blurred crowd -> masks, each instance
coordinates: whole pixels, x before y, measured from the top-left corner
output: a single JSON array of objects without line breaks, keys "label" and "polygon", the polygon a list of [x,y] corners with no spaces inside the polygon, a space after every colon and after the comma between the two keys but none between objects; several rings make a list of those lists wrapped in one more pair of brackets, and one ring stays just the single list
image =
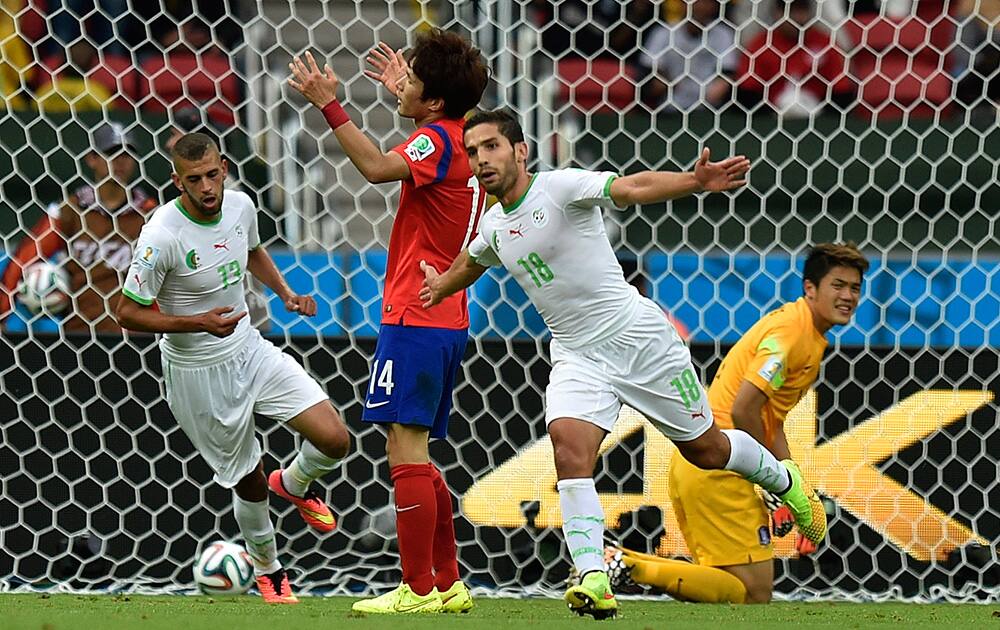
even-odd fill
[{"label": "blurred crowd", "polygon": [[[541,46],[554,60],[567,100],[586,99],[586,90],[604,88],[612,105],[625,110],[638,97],[651,110],[685,112],[701,108],[723,109],[736,105],[749,112],[775,112],[788,116],[807,116],[821,112],[846,112],[863,118],[881,120],[958,114],[978,106],[994,110],[1000,101],[1000,0],[625,0],[531,0],[532,19],[541,31]],[[598,77],[599,85],[588,85],[587,75]]]},{"label": "blurred crowd", "polygon": [[242,29],[234,20],[227,1],[165,0],[161,2],[128,2],[124,0],[0,0],[0,91],[7,108],[35,108],[46,113],[94,111],[121,109],[160,113],[196,106],[204,108],[211,120],[221,125],[233,125],[244,89],[238,70],[232,66],[232,52],[242,41]]}]

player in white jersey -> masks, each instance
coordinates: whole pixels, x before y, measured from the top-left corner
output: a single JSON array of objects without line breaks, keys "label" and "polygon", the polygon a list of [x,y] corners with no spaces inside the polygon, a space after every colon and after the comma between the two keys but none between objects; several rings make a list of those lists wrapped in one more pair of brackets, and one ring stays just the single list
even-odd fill
[{"label": "player in white jersey", "polygon": [[[259,240],[255,205],[245,193],[223,189],[228,167],[214,142],[205,134],[193,133],[181,137],[172,148],[173,180],[182,193],[178,199],[157,209],[141,231],[116,314],[123,328],[163,334],[160,343],[167,401],[173,415],[213,471],[216,483],[234,490],[234,513],[254,567],[259,590],[268,603],[297,603],[277,554],[274,529],[268,511],[268,488],[296,505],[307,524],[324,533],[333,530],[336,521],[325,503],[308,485],[336,466],[349,450],[350,442],[346,427],[323,390],[292,357],[265,340],[249,322],[243,282],[247,271],[274,291],[290,310],[309,317],[317,313],[314,298],[294,294]],[[264,476],[260,446],[254,434],[254,413],[288,424],[303,436],[302,448],[288,468]]]},{"label": "player in white jersey", "polygon": [[791,460],[780,462],[749,434],[739,430],[720,430],[715,424],[687,348],[660,308],[628,284],[605,233],[601,208],[659,202],[703,191],[727,191],[743,186],[750,163],[742,155],[712,164],[706,148],[691,173],[645,172],[627,176],[570,169],[531,174],[526,171],[528,150],[519,123],[509,111],[479,112],[466,122],[464,139],[472,170],[486,190],[500,199],[480,221],[479,234],[443,274],[422,262],[426,280],[420,296],[428,309],[445,297],[472,284],[492,265],[505,266],[532,301],[552,333],[550,349],[553,367],[546,393],[546,424],[553,445],[565,539],[574,563],[583,580],[565,593],[571,610],[599,618],[614,616],[618,607],[604,571],[603,552],[604,515],[592,477],[601,442],[614,425],[623,402],[642,413],[675,444],[685,458],[701,468],[732,470],[780,497],[788,504],[802,531],[826,531],[822,505]]}]

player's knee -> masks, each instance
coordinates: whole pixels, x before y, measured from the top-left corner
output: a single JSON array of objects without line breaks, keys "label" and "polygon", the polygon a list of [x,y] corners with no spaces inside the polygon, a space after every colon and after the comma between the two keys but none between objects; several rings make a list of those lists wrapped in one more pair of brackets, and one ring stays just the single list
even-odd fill
[{"label": "player's knee", "polygon": [[257,467],[238,481],[234,488],[235,493],[245,501],[257,502],[265,500],[268,494],[268,490],[267,481],[263,471],[262,463],[258,463]]},{"label": "player's knee", "polygon": [[403,425],[394,423],[389,425],[386,444],[386,452],[390,466],[405,464],[420,464],[429,462],[428,442],[429,438],[429,430],[421,426]]},{"label": "player's knee", "polygon": [[[711,431],[692,441],[675,443],[678,449],[685,459],[702,470],[711,470],[724,469],[728,461],[728,444],[715,439]],[[714,431],[716,435],[724,439],[726,438],[720,431]]]},{"label": "player's knee", "polygon": [[701,445],[692,443],[678,444],[678,449],[685,459],[692,464],[697,467],[704,470],[712,470],[724,468],[726,462],[722,460],[718,453]]},{"label": "player's knee", "polygon": [[342,459],[350,452],[350,435],[344,423],[332,405],[328,405],[326,409],[319,415],[314,415],[309,424],[302,428],[302,433],[314,447],[327,457],[335,459]]},{"label": "player's knee", "polygon": [[344,423],[336,412],[337,411],[333,411],[333,416],[330,422],[327,423],[328,429],[324,435],[323,443],[315,446],[326,456],[335,459],[343,459],[350,451],[351,442],[350,435]]},{"label": "player's knee", "polygon": [[590,477],[593,473],[594,464],[587,455],[579,448],[574,445],[562,444],[553,444],[556,471],[559,479],[569,479]]},{"label": "player's knee", "polygon": [[343,459],[350,451],[350,437],[344,426],[338,425],[327,434],[320,444],[314,444],[325,456],[335,459]]}]

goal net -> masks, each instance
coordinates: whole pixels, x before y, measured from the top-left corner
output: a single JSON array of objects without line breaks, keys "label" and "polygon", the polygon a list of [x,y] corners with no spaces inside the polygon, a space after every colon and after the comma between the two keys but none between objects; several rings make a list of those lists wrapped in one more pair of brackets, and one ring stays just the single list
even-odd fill
[{"label": "goal net", "polygon": [[[97,177],[101,125],[114,121],[127,133],[134,178],[158,204],[174,196],[164,147],[179,130],[207,129],[218,137],[242,187],[259,203],[262,238],[295,290],[314,294],[321,308],[316,319],[295,318],[267,293],[257,301],[255,322],[324,385],[353,432],[355,450],[323,483],[340,527],[318,538],[281,499],[272,502],[281,558],[302,591],[365,593],[400,580],[383,435],[359,421],[380,312],[380,292],[398,186],[366,184],[343,154],[320,115],[285,86],[289,57],[310,50],[335,68],[349,114],[384,149],[403,140],[411,130],[386,92],[362,74],[366,53],[380,40],[402,49],[432,23],[471,37],[489,59],[494,79],[483,105],[515,107],[528,133],[533,169],[575,166],[629,173],[645,169],[689,169],[704,146],[717,158],[744,153],[754,161],[748,187],[735,195],[701,195],[607,214],[608,230],[630,281],[664,308],[689,337],[696,365],[707,383],[727,349],[765,312],[800,296],[803,255],[816,242],[854,240],[873,263],[853,323],[833,332],[822,375],[785,424],[793,455],[827,502],[830,537],[815,554],[799,558],[790,537],[776,541],[776,590],[780,596],[996,600],[1000,596],[997,395],[1000,390],[1000,315],[998,17],[986,2],[819,0],[815,2],[523,0],[304,2],[144,3],[110,0],[88,3],[12,0],[0,4],[0,188],[0,230],[5,240],[5,297],[13,297],[29,246],[67,270],[74,264],[94,283],[98,267],[117,269],[108,233],[90,234],[90,247],[66,246],[58,236],[66,201]],[[107,320],[31,313],[15,299],[0,337],[0,579],[4,588],[190,589],[193,558],[211,540],[238,538],[229,492],[211,484],[211,474],[173,419],[162,396],[159,354],[152,338],[106,332]],[[536,312],[506,273],[492,269],[471,291],[472,338],[456,392],[450,439],[432,443],[431,454],[457,496],[455,518],[462,574],[470,584],[502,592],[553,593],[569,574],[543,412],[548,336]],[[611,536],[632,548],[677,558],[689,555],[668,500],[666,472],[674,447],[637,414],[626,409],[606,443],[595,475]],[[267,470],[290,462],[298,439],[286,427],[258,418]],[[73,308],[82,309],[88,287],[72,279]]]}]

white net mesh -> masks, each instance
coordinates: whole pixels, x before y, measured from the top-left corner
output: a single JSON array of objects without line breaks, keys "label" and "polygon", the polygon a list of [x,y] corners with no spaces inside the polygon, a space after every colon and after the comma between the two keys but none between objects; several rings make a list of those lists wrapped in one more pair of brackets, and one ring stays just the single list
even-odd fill
[{"label": "white net mesh", "polygon": [[[243,187],[260,202],[262,236],[294,288],[317,296],[321,315],[308,321],[258,307],[258,321],[326,386],[356,436],[356,449],[327,481],[329,501],[342,522],[335,534],[317,539],[284,502],[274,502],[281,556],[302,589],[364,591],[399,579],[383,437],[358,421],[379,314],[379,293],[397,186],[369,186],[342,153],[318,113],[284,87],[289,57],[308,49],[328,60],[343,82],[342,95],[354,120],[386,149],[405,138],[409,129],[383,91],[361,73],[365,54],[379,40],[404,48],[427,22],[470,35],[488,56],[496,80],[485,104],[511,104],[523,118],[538,168],[572,165],[626,172],[690,167],[703,145],[719,156],[743,153],[755,160],[749,187],[743,192],[634,208],[608,217],[616,245],[631,278],[689,331],[696,363],[710,376],[727,348],[764,312],[799,295],[800,255],[811,242],[854,239],[873,261],[855,323],[836,333],[816,394],[803,400],[787,424],[794,454],[830,506],[830,541],[811,557],[797,558],[789,540],[779,543],[776,591],[794,596],[998,598],[996,545],[1000,532],[996,393],[1000,390],[1000,272],[996,223],[1000,202],[996,7],[990,2],[821,0],[816,11],[797,3],[563,0],[435,2],[163,2],[0,2],[0,74],[6,109],[0,115],[0,229],[6,238],[7,296],[16,288],[21,266],[41,254],[73,272],[74,310],[53,319],[18,306],[7,316],[0,351],[0,476],[0,575],[7,586],[61,583],[81,588],[189,586],[195,551],[208,540],[237,536],[229,500],[171,417],[160,394],[158,353],[151,339],[116,335],[100,301],[115,267],[116,231],[131,239],[126,222],[78,223],[83,239],[64,243],[67,198],[86,207],[86,185],[110,168],[92,155],[101,122],[119,121],[131,135],[129,153],[150,199],[172,196],[163,148],[176,129],[206,128],[219,137]],[[548,371],[543,325],[512,281],[493,271],[472,290],[473,337],[456,398],[451,440],[434,443],[431,453],[459,498],[456,520],[461,570],[473,585],[519,589],[557,586],[568,571],[542,414],[542,394]],[[666,467],[673,447],[638,417],[626,411],[601,460],[597,480],[611,529],[630,546],[676,556],[687,554],[666,497]],[[296,438],[285,428],[260,421],[268,470],[292,458]],[[142,209],[145,197],[132,194],[126,203]]]}]

